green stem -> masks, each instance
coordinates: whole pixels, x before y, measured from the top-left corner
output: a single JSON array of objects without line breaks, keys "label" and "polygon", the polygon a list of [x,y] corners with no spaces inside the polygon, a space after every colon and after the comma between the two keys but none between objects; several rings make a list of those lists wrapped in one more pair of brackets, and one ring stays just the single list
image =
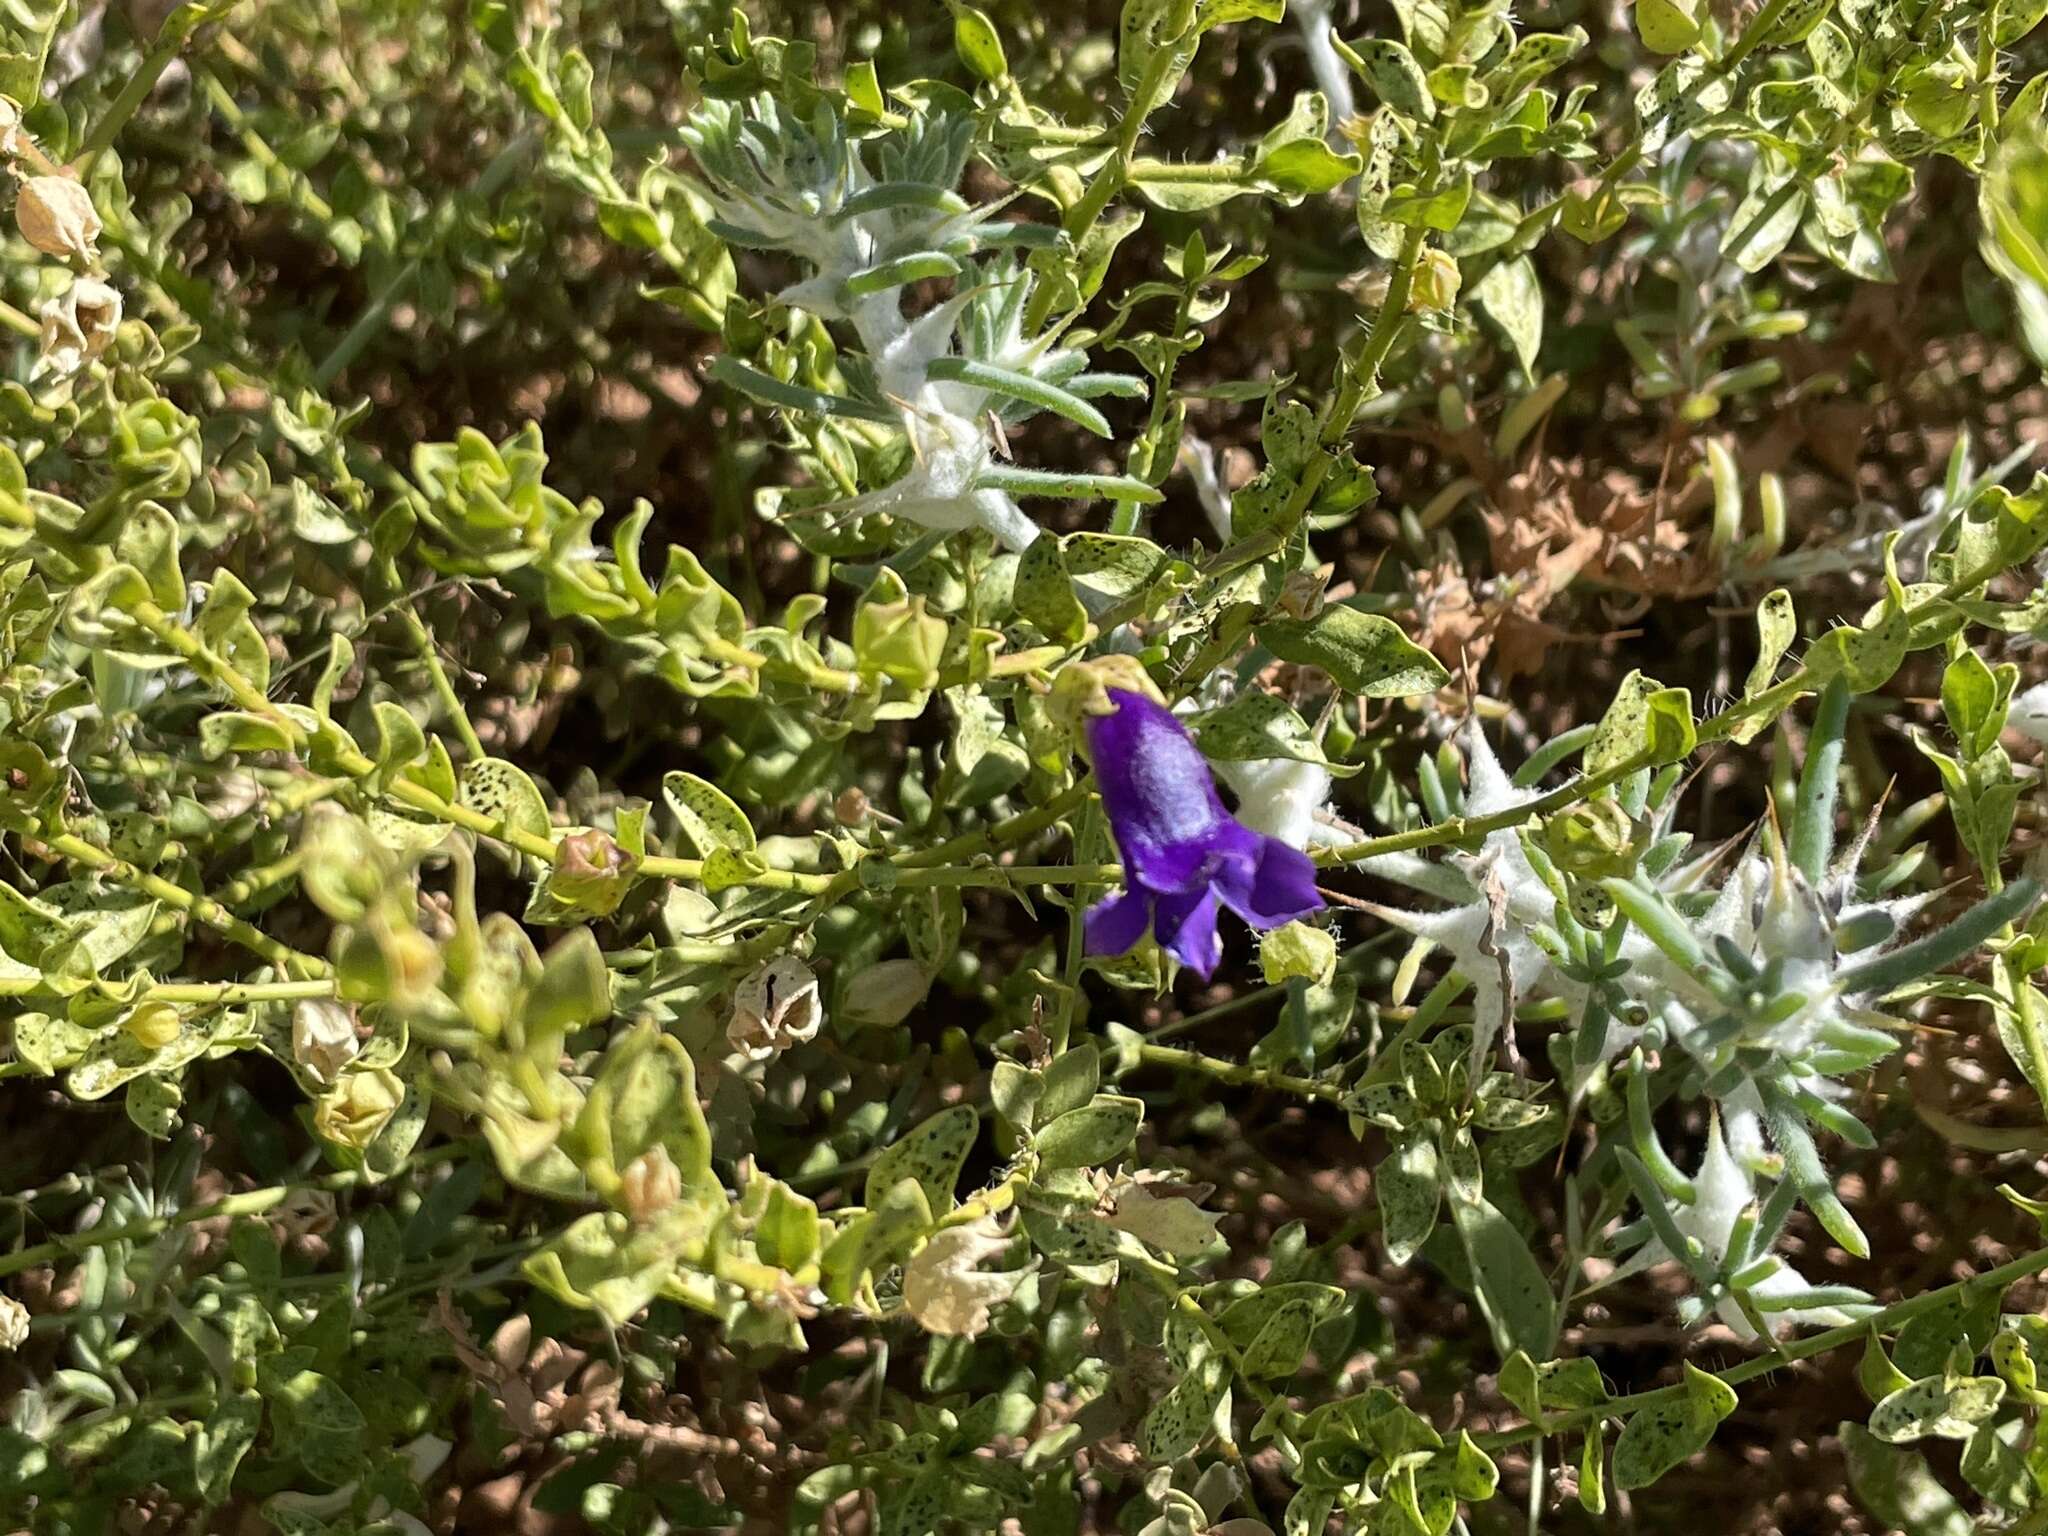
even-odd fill
[{"label": "green stem", "polygon": [[85,180],[98,156],[110,147],[121,130],[152,92],[165,70],[189,37],[190,29],[167,22],[137,69],[128,79],[104,115],[89,132],[74,163],[79,179]]},{"label": "green stem", "polygon": [[[387,326],[391,315],[416,278],[422,258],[415,253],[395,271],[329,354],[315,367],[313,385],[322,391],[333,382]],[[469,192],[477,200],[487,200],[501,190],[527,156],[535,141],[532,134],[523,134],[509,142],[484,169]]]},{"label": "green stem", "polygon": [[[1318,445],[1327,450],[1344,441],[1359,407],[1377,387],[1377,375],[1406,320],[1406,307],[1427,237],[1426,228],[1409,229],[1389,279],[1389,285],[1362,349],[1344,370],[1344,383],[1325,408],[1318,429]],[[1327,452],[1314,455],[1284,507],[1266,528],[1213,556],[1203,567],[1202,578],[1210,587],[1248,566],[1280,552],[1298,528],[1334,461]],[[1143,616],[1144,594],[1135,594],[1096,619],[1097,629],[1104,633]]]},{"label": "green stem", "polygon": [[[338,984],[331,978],[310,978],[302,980],[270,982],[158,983],[145,988],[135,1001],[158,1001],[181,1005],[204,1007],[336,997]],[[38,977],[19,982],[0,981],[0,997],[40,996],[47,991],[47,984]],[[103,980],[96,985],[103,995],[115,996],[123,992],[118,983]]]},{"label": "green stem", "polygon": [[1044,804],[977,832],[962,835],[930,848],[896,856],[891,862],[905,870],[956,864],[979,853],[1015,845],[1049,828],[1084,804],[1090,792],[1077,784]]},{"label": "green stem", "polygon": [[42,840],[52,852],[176,908],[212,928],[290,974],[305,979],[325,976],[330,969],[324,960],[295,950],[268,936],[211,899],[151,874],[72,834],[64,833]]},{"label": "green stem", "polygon": [[456,731],[472,761],[482,761],[487,755],[442,663],[434,638],[409,602],[400,602],[397,610],[450,723]]},{"label": "green stem", "polygon": [[198,71],[209,100],[253,159],[269,171],[281,171],[289,188],[292,205],[314,223],[323,227],[332,223],[336,217],[332,206],[316,192],[305,175],[286,166],[260,133],[256,131],[232,96],[210,71]]},{"label": "green stem", "polygon": [[1482,816],[1461,816],[1341,846],[1315,849],[1310,855],[1320,867],[1345,866],[1382,854],[1465,842],[1541,817],[1584,800],[1657,762],[1647,750],[1600,773],[1577,779],[1524,803]]},{"label": "green stem", "polygon": [[[91,1248],[132,1241],[148,1241],[176,1228],[212,1220],[264,1215],[285,1203],[295,1193],[303,1191],[342,1192],[371,1177],[362,1170],[344,1170],[315,1179],[290,1182],[243,1192],[139,1222],[109,1227],[98,1227],[0,1255],[0,1277],[75,1256]],[[412,1155],[407,1165],[455,1160],[470,1156],[479,1143],[457,1139]]]},{"label": "green stem", "polygon": [[[2048,1270],[2048,1246],[1989,1271],[1897,1302],[1866,1318],[1788,1343],[1774,1353],[1761,1355],[1714,1374],[1730,1387],[1770,1373],[1789,1363],[1813,1357],[1848,1344],[1862,1343],[1872,1330],[1887,1334],[1917,1316],[1944,1308],[1967,1287],[1982,1293]],[[1689,1389],[1682,1383],[1635,1393],[1520,1427],[1474,1436],[1481,1449],[1492,1451],[1684,1400]]]},{"label": "green stem", "polygon": [[1179,162],[1139,157],[1131,162],[1128,174],[1129,182],[1165,185],[1188,185],[1243,184],[1249,190],[1252,185],[1250,164],[1239,157],[1217,161]]},{"label": "green stem", "polygon": [[1346,1095],[1338,1086],[1270,1069],[1232,1062],[1187,1049],[1144,1043],[1136,1048],[1138,1064],[1166,1067],[1174,1070],[1195,1073],[1232,1085],[1261,1087],[1307,1099],[1340,1104]]}]

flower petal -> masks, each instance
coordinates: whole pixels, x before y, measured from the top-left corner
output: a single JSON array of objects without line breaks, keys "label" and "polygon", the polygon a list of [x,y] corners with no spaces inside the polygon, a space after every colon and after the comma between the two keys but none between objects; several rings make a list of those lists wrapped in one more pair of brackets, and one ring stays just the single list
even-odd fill
[{"label": "flower petal", "polygon": [[1150,898],[1142,889],[1133,888],[1099,903],[1089,909],[1083,922],[1086,953],[1098,955],[1122,955],[1132,949],[1143,935],[1151,917]]},{"label": "flower petal", "polygon": [[1161,947],[1174,954],[1181,964],[1206,982],[1221,960],[1223,945],[1217,930],[1218,901],[1216,889],[1206,886],[1198,891],[1158,898],[1154,913],[1154,933]]},{"label": "flower petal", "polygon": [[1315,887],[1315,866],[1305,853],[1271,837],[1258,838],[1253,861],[1231,860],[1218,875],[1214,885],[1226,904],[1255,929],[1269,929],[1320,910],[1327,904]]},{"label": "flower petal", "polygon": [[1181,723],[1162,705],[1134,691],[1111,689],[1107,695],[1117,706],[1111,714],[1089,717],[1085,725],[1097,784],[1130,883],[1163,892],[1185,892],[1207,876],[1209,859],[1218,846],[1236,843],[1245,832],[1227,813],[1216,790],[1209,765]]}]

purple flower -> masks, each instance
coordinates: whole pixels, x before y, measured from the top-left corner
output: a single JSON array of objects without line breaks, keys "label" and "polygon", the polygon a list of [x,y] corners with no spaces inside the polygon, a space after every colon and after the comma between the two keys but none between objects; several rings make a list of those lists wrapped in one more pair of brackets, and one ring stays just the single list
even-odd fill
[{"label": "purple flower", "polygon": [[1123,954],[1136,945],[1149,925],[1159,944],[1206,981],[1221,958],[1222,942],[1216,928],[1219,901],[1256,929],[1267,930],[1321,909],[1325,904],[1315,887],[1313,863],[1302,851],[1245,827],[1226,810],[1217,792],[1208,763],[1181,723],[1163,706],[1141,693],[1113,688],[1105,691],[1114,712],[1085,717],[1085,729],[1097,783],[1123,863],[1126,890],[1089,910],[1085,925],[1086,948],[1094,954]]}]

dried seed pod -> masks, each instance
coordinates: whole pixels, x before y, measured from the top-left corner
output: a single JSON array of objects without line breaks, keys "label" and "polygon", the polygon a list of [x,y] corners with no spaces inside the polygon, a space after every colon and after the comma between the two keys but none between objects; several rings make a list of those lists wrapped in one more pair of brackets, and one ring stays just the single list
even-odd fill
[{"label": "dried seed pod", "polygon": [[622,1170],[618,1201],[634,1222],[644,1225],[675,1204],[682,1194],[682,1180],[680,1171],[665,1147],[658,1145],[634,1159]]},{"label": "dried seed pod", "polygon": [[118,291],[99,280],[80,276],[61,297],[50,300],[42,307],[39,355],[33,370],[37,376],[74,377],[106,351],[116,334],[123,315],[123,302]]},{"label": "dried seed pod", "polygon": [[731,1046],[753,1060],[765,1060],[794,1045],[814,1039],[824,1022],[825,1014],[817,978],[809,967],[791,955],[769,961],[743,980],[735,993],[734,1010],[726,1033]]},{"label": "dried seed pod", "polygon": [[96,243],[103,227],[89,193],[81,184],[64,176],[45,175],[28,178],[19,191],[16,208],[17,224],[24,238],[43,254],[74,260],[90,261],[96,257]]},{"label": "dried seed pod", "polygon": [[292,1048],[295,1061],[321,1084],[332,1084],[360,1049],[353,1010],[331,999],[308,999],[297,1003],[292,1016]]},{"label": "dried seed pod", "polygon": [[360,1151],[368,1146],[386,1128],[406,1096],[405,1082],[387,1068],[350,1071],[315,1104],[314,1129],[325,1140]]}]

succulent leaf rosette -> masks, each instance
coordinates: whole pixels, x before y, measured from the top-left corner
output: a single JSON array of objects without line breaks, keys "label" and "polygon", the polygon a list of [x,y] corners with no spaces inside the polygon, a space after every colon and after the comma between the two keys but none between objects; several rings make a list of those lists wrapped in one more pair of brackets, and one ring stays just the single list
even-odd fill
[{"label": "succulent leaf rosette", "polygon": [[[1836,1135],[1866,1150],[1876,1143],[1847,1103],[1853,1080],[1893,1051],[1910,1023],[1888,996],[1966,953],[2033,907],[2037,883],[2021,878],[1943,926],[1907,944],[1902,935],[1931,895],[1880,896],[1888,873],[1865,874],[1870,827],[1835,854],[1832,825],[1804,834],[1796,821],[1687,858],[1689,838],[1673,830],[1677,780],[1657,799],[1607,803],[1605,816],[1574,809],[1571,823],[1493,830],[1474,853],[1433,861],[1397,852],[1362,861],[1370,873],[1450,904],[1425,912],[1377,905],[1375,914],[1438,949],[1471,987],[1475,1025],[1470,1068],[1476,1078],[1497,1041],[1511,1040],[1517,1006],[1540,998],[1562,1001],[1570,1028],[1552,1038],[1552,1055],[1575,1105],[1595,1090],[1627,1105],[1619,1156],[1646,1217],[1619,1232],[1614,1246],[1644,1245],[1623,1275],[1662,1259],[1687,1259],[1709,1304],[1748,1338],[1766,1313],[1778,1324],[1843,1322],[1840,1288],[1820,1293],[1768,1254],[1795,1202],[1807,1205],[1838,1243],[1860,1255],[1869,1244],[1828,1177],[1817,1138]],[[1537,791],[1508,777],[1475,723],[1461,734],[1467,780],[1460,814],[1482,818],[1530,804]],[[1664,1151],[1652,1121],[1652,1097],[1708,1100],[1710,1131],[1698,1171],[1686,1176]],[[1832,795],[1801,794],[1808,827],[1833,814]],[[1820,739],[1809,743],[1809,779],[1833,767]]]}]

